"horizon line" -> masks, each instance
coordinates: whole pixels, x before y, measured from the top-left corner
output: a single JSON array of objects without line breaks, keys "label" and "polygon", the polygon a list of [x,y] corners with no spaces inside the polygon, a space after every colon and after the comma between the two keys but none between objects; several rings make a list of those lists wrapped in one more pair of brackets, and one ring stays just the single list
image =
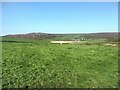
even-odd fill
[{"label": "horizon line", "polygon": [[34,32],[22,33],[17,33],[11,34],[13,33],[10,34],[0,35],[1,36],[14,35],[19,35],[24,34],[22,35],[35,33],[37,34],[37,33],[50,34],[88,34],[101,33],[120,33],[119,31],[113,31],[115,32],[111,31],[113,32],[89,32],[79,33],[75,32],[77,33],[72,32],[74,33],[70,32],[71,33],[55,33],[43,32]]}]

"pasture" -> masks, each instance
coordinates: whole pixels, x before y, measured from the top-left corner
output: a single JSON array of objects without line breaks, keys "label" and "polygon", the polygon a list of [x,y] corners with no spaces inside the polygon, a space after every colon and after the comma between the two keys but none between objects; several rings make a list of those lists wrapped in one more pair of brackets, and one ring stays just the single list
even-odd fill
[{"label": "pasture", "polygon": [[19,39],[17,42],[13,40],[13,41],[8,42],[9,40],[5,42],[2,42],[2,74],[3,72],[2,82],[3,88],[22,88],[26,87],[31,88],[67,88],[65,87],[74,88],[114,88],[118,87],[118,47],[115,47],[103,45],[96,46],[98,45],[75,44],[51,44],[49,40],[45,40],[37,41],[31,40],[31,42],[28,40],[20,41]]}]

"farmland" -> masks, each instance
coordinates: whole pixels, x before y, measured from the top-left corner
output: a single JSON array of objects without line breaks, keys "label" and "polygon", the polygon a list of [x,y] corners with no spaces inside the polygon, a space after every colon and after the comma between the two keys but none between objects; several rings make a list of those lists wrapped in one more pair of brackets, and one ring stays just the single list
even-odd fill
[{"label": "farmland", "polygon": [[[64,88],[68,87],[73,88],[114,88],[118,87],[118,47],[116,46],[107,46],[106,43],[106,39],[99,37],[101,38],[93,39],[88,39],[77,44],[51,44],[50,41],[53,40],[64,40],[69,38],[70,36],[66,37],[56,37],[56,35],[54,39],[45,39],[41,40],[37,39],[19,38],[13,37],[5,37],[3,38],[2,47],[2,74],[3,72],[2,82],[3,88],[26,88],[24,87],[33,88]],[[74,37],[76,38],[79,36],[77,35]],[[119,43],[117,42],[110,42],[113,43]]]}]

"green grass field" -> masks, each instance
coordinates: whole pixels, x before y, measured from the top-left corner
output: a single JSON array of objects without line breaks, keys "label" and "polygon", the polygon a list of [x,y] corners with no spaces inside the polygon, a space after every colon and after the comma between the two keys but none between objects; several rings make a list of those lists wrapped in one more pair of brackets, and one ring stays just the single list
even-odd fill
[{"label": "green grass field", "polygon": [[32,40],[31,42],[24,40],[24,42],[22,42],[17,39],[20,42],[9,42],[7,41],[2,43],[2,60],[3,84],[3,88],[23,88],[27,86],[29,87],[27,88],[54,88],[52,87],[61,88],[65,87],[76,88],[114,88],[118,87],[118,47],[115,47],[102,45],[96,46],[98,45],[90,45],[70,44],[61,44],[63,45],[57,44],[51,44],[50,45],[49,40],[37,41]]}]

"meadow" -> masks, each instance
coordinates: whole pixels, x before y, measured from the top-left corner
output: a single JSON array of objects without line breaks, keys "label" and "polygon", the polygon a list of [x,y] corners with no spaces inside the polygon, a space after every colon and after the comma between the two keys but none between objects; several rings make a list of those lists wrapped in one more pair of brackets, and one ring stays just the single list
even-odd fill
[{"label": "meadow", "polygon": [[[2,80],[2,84],[3,88],[26,88],[24,87],[33,88],[84,88],[117,88],[118,86],[118,47],[108,46],[104,45],[104,44],[100,45],[96,45],[76,44],[51,44],[49,40],[18,40],[17,38],[17,42],[12,39],[7,39],[6,40],[9,40],[7,41],[2,42],[2,76],[3,74]],[[96,39],[95,42],[99,42]]]}]

